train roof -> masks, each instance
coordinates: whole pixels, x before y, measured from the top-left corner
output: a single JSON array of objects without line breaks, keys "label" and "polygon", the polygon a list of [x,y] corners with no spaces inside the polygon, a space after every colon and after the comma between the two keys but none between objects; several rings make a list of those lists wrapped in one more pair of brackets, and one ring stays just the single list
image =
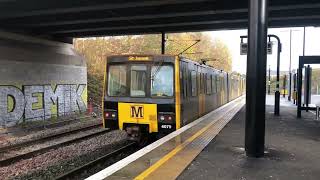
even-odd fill
[{"label": "train roof", "polygon": [[180,58],[181,60],[186,62],[193,63],[196,65],[207,68],[210,68],[221,73],[228,73],[222,70],[217,69],[211,66],[203,64],[200,63],[184,57],[180,56]]},{"label": "train roof", "polygon": [[[187,58],[182,56],[164,54],[127,54],[123,55],[113,55],[107,56],[107,59],[117,59],[117,61],[129,61],[131,58],[131,60],[144,61],[144,60],[149,61],[156,60],[159,58],[163,57],[167,57],[168,59],[165,61],[172,61],[177,57],[179,57],[179,60],[182,61],[195,64],[195,65],[207,68],[210,68],[218,72],[227,74],[232,74],[234,73],[229,73],[222,70],[217,69],[211,66],[203,64],[200,63]],[[127,59],[122,59],[122,58],[126,58]],[[152,60],[150,59],[147,58],[152,58]]]}]

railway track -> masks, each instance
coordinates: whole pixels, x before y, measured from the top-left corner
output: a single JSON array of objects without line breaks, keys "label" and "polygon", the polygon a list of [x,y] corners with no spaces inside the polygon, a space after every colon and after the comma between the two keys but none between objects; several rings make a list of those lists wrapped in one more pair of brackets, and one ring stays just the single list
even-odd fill
[{"label": "railway track", "polygon": [[39,130],[43,129],[59,127],[66,125],[71,124],[75,122],[79,122],[79,121],[91,119],[93,117],[90,115],[84,115],[86,116],[74,117],[70,117],[66,119],[55,122],[44,124],[37,125],[35,126],[30,126],[32,127],[25,126],[24,129],[27,129],[29,131]]},{"label": "railway track", "polygon": [[[17,144],[0,148],[0,167],[8,165],[21,160],[33,157],[38,154],[40,154],[52,149],[54,149],[74,143],[87,139],[106,133],[111,131],[108,129],[100,129],[102,124],[101,123],[88,126],[75,129],[70,131],[58,133],[53,135],[44,137],[39,139],[32,140]],[[78,132],[80,135],[72,137],[73,135],[77,135]]]},{"label": "railway track", "polygon": [[117,160],[112,160],[110,159],[115,158],[118,156],[123,153],[128,153],[128,156],[133,150],[137,149],[137,144],[134,142],[132,142],[128,144],[109,153],[98,158],[98,159],[91,161],[86,164],[83,165],[57,177],[56,180],[75,179],[81,179],[82,176],[83,178],[85,173],[86,177],[87,177],[93,173],[90,173],[88,172],[96,167],[100,167],[100,168],[107,162],[109,165],[113,163],[110,162],[114,162]]}]

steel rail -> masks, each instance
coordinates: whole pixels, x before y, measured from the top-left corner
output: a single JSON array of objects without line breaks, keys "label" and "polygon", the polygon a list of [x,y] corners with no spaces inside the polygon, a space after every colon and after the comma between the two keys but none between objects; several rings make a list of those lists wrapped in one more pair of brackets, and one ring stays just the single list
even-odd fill
[{"label": "steel rail", "polygon": [[42,148],[25,153],[21,154],[11,157],[1,160],[0,161],[0,167],[6,166],[14,163],[21,160],[30,158],[36,156],[37,154],[41,154],[47,151],[52,149],[56,149],[60,147],[64,146],[78,142],[100,135],[107,133],[111,131],[110,129],[103,129],[100,131],[88,134],[75,138],[71,140],[66,141]]},{"label": "steel rail", "polygon": [[131,143],[118,149],[100,157],[99,158],[72,170],[63,174],[56,178],[56,180],[69,179],[73,179],[73,177],[81,175],[81,173],[85,172],[89,169],[94,167],[102,163],[104,163],[109,159],[120,154],[120,153],[124,152],[129,149],[134,147],[137,144],[134,142]]},{"label": "steel rail", "polygon": [[57,138],[75,133],[82,131],[98,128],[100,126],[102,126],[102,123],[98,123],[98,124],[89,125],[84,127],[77,128],[67,131],[61,132],[43,137],[42,138],[32,139],[31,140],[23,141],[23,142],[11,145],[0,147],[0,153],[3,153],[9,150],[21,148],[26,146],[30,146],[32,144],[44,142],[51,139]]}]

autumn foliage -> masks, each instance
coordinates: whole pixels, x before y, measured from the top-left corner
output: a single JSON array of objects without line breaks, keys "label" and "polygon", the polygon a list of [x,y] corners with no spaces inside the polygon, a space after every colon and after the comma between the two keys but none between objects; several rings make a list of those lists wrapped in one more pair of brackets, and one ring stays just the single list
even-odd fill
[{"label": "autumn foliage", "polygon": [[[86,58],[88,70],[88,97],[92,99],[95,103],[100,103],[102,94],[102,86],[104,71],[105,58],[110,55],[133,54],[161,54],[161,35],[157,34],[158,35],[147,35],[121,36],[109,37],[87,38],[74,39],[74,46],[76,50]],[[212,39],[209,33],[202,33],[183,33],[167,34],[166,39],[166,54],[177,55],[184,51],[198,40],[201,41],[183,53],[182,56],[187,57],[195,61],[201,62],[203,59],[207,60],[207,64],[219,69],[229,72],[231,71],[232,63],[232,57],[226,45],[221,41],[217,39]]]}]

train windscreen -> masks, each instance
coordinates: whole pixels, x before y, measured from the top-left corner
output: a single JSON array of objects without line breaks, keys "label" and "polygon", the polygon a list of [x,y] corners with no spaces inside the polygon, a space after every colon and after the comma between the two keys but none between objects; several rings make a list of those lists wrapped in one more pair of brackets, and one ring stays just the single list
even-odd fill
[{"label": "train windscreen", "polygon": [[162,66],[152,66],[151,71],[151,96],[162,97],[168,97],[173,96],[173,66],[168,65],[164,65]]},{"label": "train windscreen", "polygon": [[173,65],[165,64],[160,65],[150,64],[131,64],[114,64],[109,66],[108,71],[108,77],[107,94],[108,96],[123,97],[145,97],[150,96],[155,98],[160,97],[173,97],[174,93],[174,69]]}]

